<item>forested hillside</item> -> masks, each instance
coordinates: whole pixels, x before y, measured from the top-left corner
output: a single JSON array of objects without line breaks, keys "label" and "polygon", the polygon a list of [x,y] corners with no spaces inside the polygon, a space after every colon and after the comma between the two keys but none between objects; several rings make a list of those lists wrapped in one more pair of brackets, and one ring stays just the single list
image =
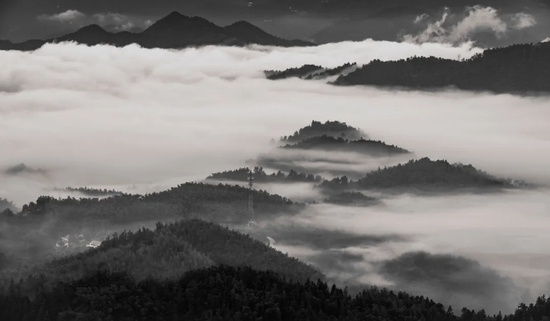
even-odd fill
[{"label": "forested hillside", "polygon": [[348,125],[344,122],[334,121],[327,121],[323,123],[313,120],[311,124],[300,129],[293,134],[288,136],[284,136],[280,138],[280,141],[287,144],[291,144],[300,142],[310,138],[324,135],[334,137],[339,137],[352,140],[363,138],[368,138],[367,134],[360,129]]},{"label": "forested hillside", "polygon": [[119,195],[125,194],[123,193],[115,190],[99,189],[84,187],[75,188],[71,187],[67,187],[65,188],[55,188],[54,191],[58,192],[79,193],[85,196],[92,197],[105,197]]},{"label": "forested hillside", "polygon": [[418,160],[412,160],[406,163],[376,171],[371,172],[357,182],[358,187],[366,189],[375,188],[409,187],[412,186],[431,186],[435,187],[439,186],[452,188],[469,187],[512,187],[510,183],[502,179],[497,178],[478,170],[471,165],[453,165],[448,162],[443,160],[433,161],[428,158],[423,158]]},{"label": "forested hillside", "polygon": [[[268,174],[264,171],[263,167],[255,167],[252,171],[253,175],[253,181],[256,183],[295,183],[299,182],[314,183],[318,183],[322,182],[322,176],[315,176],[311,174],[299,173],[293,170],[286,174],[280,171],[276,173]],[[219,180],[225,180],[245,182],[249,181],[249,175],[250,171],[249,168],[240,168],[236,170],[214,173],[206,178],[208,179]]]},{"label": "forested hillside", "polygon": [[[58,199],[46,196],[38,198],[36,202],[32,202],[23,206],[21,215],[14,219],[14,223],[18,221],[38,221],[46,216],[55,218],[61,226],[86,221],[91,224],[100,222],[119,223],[170,218],[187,218],[194,217],[218,221],[238,222],[247,219],[242,216],[246,213],[248,194],[248,189],[240,186],[222,185],[224,184],[214,185],[198,183],[186,183],[165,191],[143,195],[135,195],[123,194],[103,199],[91,198],[79,198],[69,197],[65,199]],[[254,190],[255,204],[260,214],[270,215],[283,212],[294,213],[300,208],[299,204],[295,204],[290,200],[277,195],[273,195],[261,190]]]},{"label": "forested hillside", "polygon": [[420,57],[409,58],[405,60],[383,62],[379,60],[375,60],[347,75],[340,76],[334,83],[338,85],[369,85],[393,87],[404,87],[418,89],[430,89],[452,87],[465,90],[482,91],[490,91],[498,93],[515,93],[550,92],[550,43],[529,44],[513,45],[508,47],[489,49],[469,59],[458,61],[432,57],[428,58]]},{"label": "forested hillside", "polygon": [[547,320],[550,313],[550,301],[543,297],[538,298],[535,304],[521,304],[513,315],[505,316],[488,316],[483,310],[475,311],[464,308],[454,316],[453,310],[426,297],[410,295],[403,292],[394,292],[376,288],[367,289],[352,298],[346,291],[314,279],[301,283],[290,282],[271,272],[257,271],[247,267],[240,268],[218,266],[189,272],[176,280],[159,281],[150,279],[138,282],[124,273],[99,272],[83,279],[58,284],[54,289],[43,291],[33,301],[21,294],[18,285],[10,285],[10,295],[0,295],[0,320],[144,320],[266,320],[328,320],[411,321],[415,320],[436,321],[502,321]]},{"label": "forested hillside", "polygon": [[340,138],[325,135],[321,136],[313,137],[301,141],[295,144],[288,144],[282,147],[284,149],[294,150],[298,149],[309,150],[316,150],[338,152],[355,152],[375,157],[390,156],[411,153],[408,151],[394,145],[389,145],[382,141],[366,140],[361,138],[357,140],[347,140],[340,137]]},{"label": "forested hillside", "polygon": [[378,199],[362,194],[364,193],[350,191],[352,192],[343,192],[332,195],[324,200],[325,203],[348,206],[368,206],[377,205],[381,203]]},{"label": "forested hillside", "polygon": [[97,248],[81,253],[53,260],[45,264],[0,271],[0,284],[4,289],[8,289],[12,280],[19,288],[21,292],[32,297],[43,288],[52,289],[58,282],[76,280],[90,275],[98,271],[119,272],[126,272],[138,281],[150,277],[160,280],[177,278],[185,272],[215,265],[223,264],[233,266],[241,266],[246,265],[258,270],[272,270],[289,279],[303,281],[309,278],[325,278],[320,272],[294,258],[288,256],[251,237],[218,225],[199,220],[185,220],[167,224],[157,223],[155,231],[143,228],[135,232],[131,231],[113,235],[106,240]]},{"label": "forested hillside", "polygon": [[264,72],[267,78],[271,80],[275,80],[286,79],[296,77],[302,79],[308,80],[317,79],[324,79],[331,76],[338,76],[344,74],[344,75],[354,71],[358,68],[356,63],[347,63],[343,65],[335,68],[325,68],[321,66],[313,65],[304,65],[299,68],[291,68],[281,71],[270,70]]},{"label": "forested hillside", "polygon": [[476,189],[480,191],[498,190],[505,188],[530,188],[527,183],[520,181],[515,181],[495,177],[477,169],[471,165],[451,164],[445,160],[434,161],[428,158],[424,158],[417,160],[411,160],[404,164],[399,164],[395,166],[382,168],[368,173],[361,179],[354,181],[345,176],[323,181],[317,188],[321,188],[324,192],[329,194],[352,190],[388,190],[409,192],[415,189],[430,192],[438,192],[457,191],[461,189]]},{"label": "forested hillside", "polygon": [[[134,195],[124,194],[102,199],[94,198],[73,198],[59,199],[45,196],[38,198],[36,202],[32,202],[23,206],[21,213],[0,215],[0,249],[13,264],[22,264],[28,261],[35,262],[57,255],[55,251],[55,245],[61,238],[68,235],[72,238],[82,234],[85,240],[102,239],[109,233],[126,228],[136,228],[159,221],[171,221],[179,219],[199,218],[204,220],[221,223],[244,224],[250,219],[247,209],[249,190],[239,186],[186,183],[166,191],[144,195]],[[305,205],[292,202],[288,199],[259,190],[254,190],[254,205],[256,214],[259,219],[281,215],[293,215],[299,212]],[[71,254],[79,249],[70,250]]]}]

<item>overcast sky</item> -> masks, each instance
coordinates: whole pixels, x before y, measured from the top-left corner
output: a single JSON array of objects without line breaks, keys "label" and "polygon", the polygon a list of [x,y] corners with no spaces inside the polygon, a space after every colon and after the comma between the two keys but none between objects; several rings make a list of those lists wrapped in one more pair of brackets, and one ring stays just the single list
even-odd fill
[{"label": "overcast sky", "polygon": [[[311,0],[304,1],[290,0],[188,0],[184,1],[170,0],[147,1],[143,0],[98,0],[94,1],[72,0],[0,0],[0,39],[8,39],[14,41],[22,41],[32,38],[49,38],[61,35],[88,24],[95,23],[105,26],[116,26],[123,30],[133,28],[145,28],[151,23],[173,11],[178,11],[186,15],[199,15],[207,18],[218,24],[224,25],[240,20],[248,20],[270,32],[283,37],[309,38],[342,19],[357,19],[366,25],[357,27],[373,29],[360,37],[373,37],[385,40],[396,40],[401,30],[407,33],[416,32],[415,26],[424,28],[430,23],[434,24],[441,20],[445,7],[450,8],[451,15],[446,18],[450,21],[453,16],[461,17],[467,15],[473,6],[491,7],[498,11],[498,17],[505,20],[517,14],[527,14],[532,17],[523,16],[517,24],[525,26],[521,39],[538,38],[545,39],[548,35],[544,33],[550,29],[549,20],[550,0],[501,1],[495,0],[474,1],[470,0],[452,0],[438,1],[435,6],[431,0],[418,0],[412,6],[410,1],[399,0],[381,1],[357,1],[345,0],[333,1]],[[374,29],[385,29],[390,30],[383,34]],[[337,35],[347,32],[336,30]],[[421,24],[416,20],[423,16]],[[493,26],[487,29],[495,31]]]}]

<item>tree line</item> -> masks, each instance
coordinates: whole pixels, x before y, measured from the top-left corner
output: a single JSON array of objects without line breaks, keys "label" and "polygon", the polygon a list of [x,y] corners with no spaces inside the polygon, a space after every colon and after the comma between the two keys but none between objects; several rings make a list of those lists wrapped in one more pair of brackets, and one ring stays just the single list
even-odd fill
[{"label": "tree line", "polygon": [[187,272],[182,276],[173,280],[148,279],[137,281],[127,273],[100,271],[79,280],[58,283],[53,289],[43,290],[32,300],[21,293],[17,286],[10,286],[9,293],[0,295],[0,320],[57,320],[61,321],[84,320],[135,321],[144,320],[224,320],[247,321],[313,320],[424,321],[547,321],[550,314],[550,301],[543,296],[538,298],[534,304],[520,304],[515,313],[508,315],[487,315],[484,310],[474,311],[463,307],[456,316],[452,309],[425,297],[373,287],[365,290],[353,297],[345,290],[315,279],[298,282],[288,280],[270,271],[258,271],[248,267],[233,267],[222,265]]},{"label": "tree line", "polygon": [[432,57],[415,57],[394,61],[386,61],[374,60],[353,72],[347,75],[339,77],[334,83],[338,85],[369,85],[395,87],[418,88],[423,89],[453,87],[464,90],[485,91],[490,91],[498,93],[515,93],[550,92],[550,43],[538,43],[536,44],[521,44],[500,48],[489,49],[468,59],[463,59],[459,61]]}]

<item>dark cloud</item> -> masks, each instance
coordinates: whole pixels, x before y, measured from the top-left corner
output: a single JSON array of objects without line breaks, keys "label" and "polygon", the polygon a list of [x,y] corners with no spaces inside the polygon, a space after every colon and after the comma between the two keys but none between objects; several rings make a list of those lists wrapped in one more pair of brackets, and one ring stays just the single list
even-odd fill
[{"label": "dark cloud", "polygon": [[35,169],[31,167],[26,166],[26,165],[22,163],[17,165],[9,167],[3,172],[8,175],[31,174],[35,174],[46,175],[47,173],[48,172],[42,169]]},{"label": "dark cloud", "polygon": [[346,273],[354,272],[356,274],[360,274],[359,270],[353,267],[353,264],[360,263],[364,261],[363,255],[350,253],[338,250],[330,250],[328,251],[323,251],[313,255],[308,258],[309,261],[317,266],[321,267],[325,271],[340,271]]},{"label": "dark cloud", "polygon": [[[406,291],[410,291],[416,294],[428,295],[435,300],[451,303],[456,310],[466,306],[473,308],[484,308],[492,312],[514,306],[524,292],[515,286],[511,279],[502,276],[492,269],[482,266],[479,262],[459,256],[430,254],[425,252],[409,252],[398,257],[381,263],[379,269],[381,274],[387,279],[395,283],[395,288]],[[483,301],[483,306],[479,303]]]}]

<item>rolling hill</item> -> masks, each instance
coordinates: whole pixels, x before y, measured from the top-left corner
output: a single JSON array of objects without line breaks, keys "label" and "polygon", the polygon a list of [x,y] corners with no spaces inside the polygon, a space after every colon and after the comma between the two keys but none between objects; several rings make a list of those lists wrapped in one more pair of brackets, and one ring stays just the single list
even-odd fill
[{"label": "rolling hill", "polygon": [[323,135],[324,136],[312,137],[304,140],[295,144],[289,144],[281,147],[282,149],[295,150],[312,150],[336,152],[353,152],[367,155],[373,157],[387,157],[395,155],[410,154],[410,152],[402,148],[392,145],[388,145],[382,141],[366,140],[361,138],[357,140],[348,140],[341,138],[336,138],[331,136]]},{"label": "rolling hill", "polygon": [[157,223],[155,231],[143,228],[135,232],[123,232],[109,237],[98,247],[85,252],[53,260],[44,264],[0,272],[0,280],[4,289],[8,288],[12,279],[19,284],[22,292],[33,297],[42,288],[53,288],[59,282],[77,280],[100,271],[117,272],[124,272],[139,280],[154,278],[160,280],[177,278],[186,272],[215,265],[248,266],[261,271],[273,271],[291,280],[303,281],[325,277],[317,270],[295,259],[275,250],[269,246],[248,236],[216,224],[194,219],[167,224]]},{"label": "rolling hill", "polygon": [[327,121],[324,123],[313,120],[310,125],[308,125],[296,131],[291,135],[281,137],[280,140],[282,143],[289,144],[297,143],[310,138],[322,136],[340,137],[350,139],[368,138],[367,134],[360,129],[348,125],[344,122],[334,121]]},{"label": "rolling hill", "polygon": [[498,191],[504,189],[528,188],[532,186],[522,181],[498,178],[477,169],[471,165],[451,164],[445,160],[434,161],[426,157],[418,160],[411,160],[406,163],[369,172],[362,178],[356,181],[349,180],[346,176],[325,181],[317,186],[329,194],[355,190],[369,190],[399,192],[423,192],[436,193],[457,192],[461,190],[481,192]]}]

